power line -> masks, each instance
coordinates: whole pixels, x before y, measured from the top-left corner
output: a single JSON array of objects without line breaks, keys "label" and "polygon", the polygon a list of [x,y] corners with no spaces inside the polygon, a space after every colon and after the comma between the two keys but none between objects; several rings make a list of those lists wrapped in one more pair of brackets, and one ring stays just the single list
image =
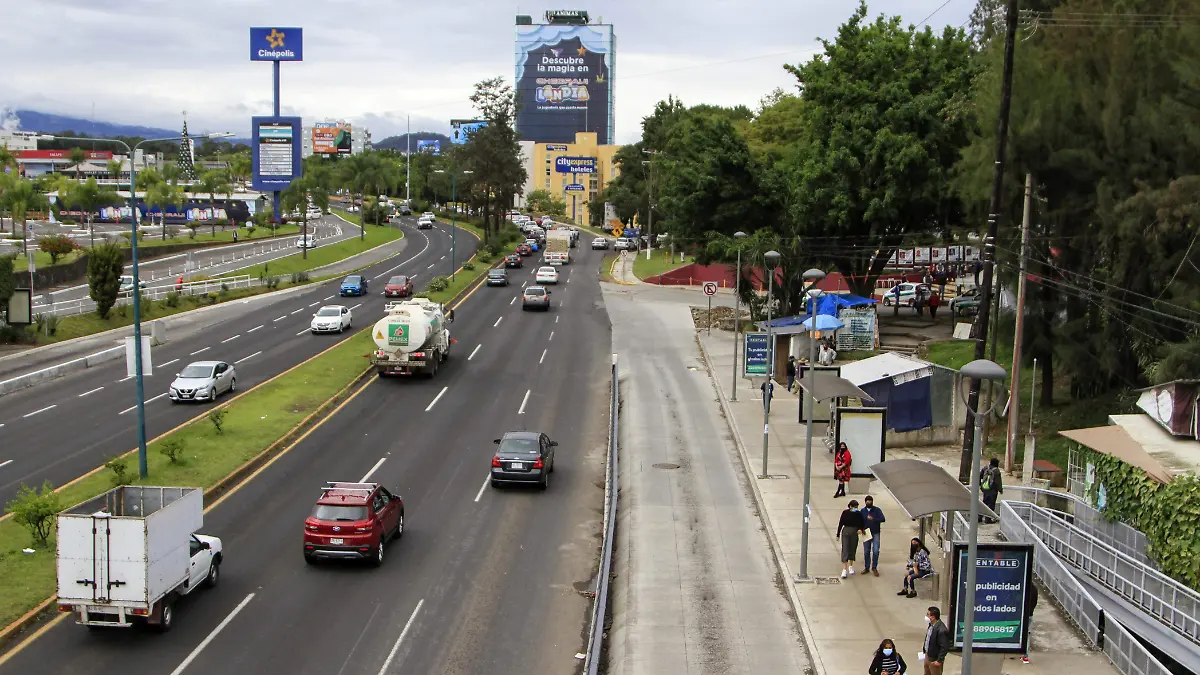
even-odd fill
[{"label": "power line", "polygon": [[931,18],[947,6],[953,0],[946,0],[945,2],[927,16],[920,22],[915,27],[920,27],[926,24],[929,20]]}]

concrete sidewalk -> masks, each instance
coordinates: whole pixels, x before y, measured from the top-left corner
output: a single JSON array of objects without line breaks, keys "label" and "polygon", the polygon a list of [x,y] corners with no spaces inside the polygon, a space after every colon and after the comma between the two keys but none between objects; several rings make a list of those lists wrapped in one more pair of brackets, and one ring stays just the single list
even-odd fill
[{"label": "concrete sidewalk", "polygon": [[[826,425],[814,425],[811,522],[808,563],[809,576],[818,577],[818,583],[794,583],[799,571],[803,505],[805,426],[798,421],[798,397],[776,384],[769,425],[769,479],[754,479],[756,496],[761,502],[770,540],[774,541],[813,663],[814,672],[832,675],[860,675],[868,669],[873,652],[884,637],[893,639],[908,664],[909,672],[920,673],[922,665],[915,657],[922,646],[925,628],[922,618],[931,601],[897,596],[907,557],[909,540],[918,534],[916,523],[908,520],[889,492],[878,481],[872,484],[872,496],[887,518],[881,533],[880,577],[863,574],[861,546],[855,568],[859,573],[844,580],[839,579],[840,567],[839,547],[834,535],[839,517],[849,499],[833,499],[835,488],[831,456],[824,442]],[[1103,654],[1093,652],[1043,592],[1033,620],[1031,664],[1022,664],[1018,657],[1005,657],[1004,672],[1025,672],[1031,675],[1055,675],[1063,672],[1116,673]],[[729,402],[733,365],[734,342],[732,333],[715,330],[711,336],[700,333],[709,371],[717,383],[720,402],[735,433],[747,472],[754,476],[761,471],[763,412],[760,391],[749,381],[738,378],[737,401]],[[952,654],[945,665],[947,675],[961,670],[961,658]],[[889,448],[889,458],[904,456],[922,457],[924,453]],[[864,494],[848,494],[861,502]]]}]

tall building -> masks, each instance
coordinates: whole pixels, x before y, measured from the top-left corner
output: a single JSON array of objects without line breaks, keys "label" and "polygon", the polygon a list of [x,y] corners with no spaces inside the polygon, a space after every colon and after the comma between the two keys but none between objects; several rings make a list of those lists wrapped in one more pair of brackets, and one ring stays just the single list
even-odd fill
[{"label": "tall building", "polygon": [[[621,146],[599,144],[597,132],[577,132],[571,143],[539,143],[528,141],[521,141],[522,156],[528,176],[524,189],[525,196],[535,190],[548,190],[553,196],[563,199],[566,204],[566,215],[577,223],[586,224],[590,222],[590,203],[619,172],[613,158]],[[567,187],[575,185],[583,189]]]},{"label": "tall building", "polygon": [[302,128],[302,157],[308,157],[314,154],[329,156],[336,155],[355,155],[371,149],[371,135],[369,130],[361,127],[355,127],[345,120],[324,120]]},{"label": "tall building", "polygon": [[0,129],[0,146],[11,152],[34,150],[38,150],[37,138],[39,132],[21,131],[10,131]]},{"label": "tall building", "polygon": [[515,125],[520,140],[544,143],[573,143],[578,132],[595,133],[600,145],[609,145],[614,137],[615,38],[611,24],[591,23],[587,12],[580,10],[546,11],[544,24],[535,24],[529,15],[516,16],[515,65],[515,86],[519,99]]}]

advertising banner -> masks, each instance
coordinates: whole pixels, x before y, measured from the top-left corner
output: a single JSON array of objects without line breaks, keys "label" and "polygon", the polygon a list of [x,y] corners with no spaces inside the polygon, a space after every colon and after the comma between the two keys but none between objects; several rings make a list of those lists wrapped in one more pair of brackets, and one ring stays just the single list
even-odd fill
[{"label": "advertising banner", "polygon": [[931,249],[931,262],[937,264],[943,263],[947,261],[947,249],[944,247],[935,247]]},{"label": "advertising banner", "polygon": [[1026,608],[1027,592],[1032,580],[1034,547],[1030,544],[998,543],[979,543],[976,561],[976,587],[971,594],[966,587],[966,576],[968,560],[966,543],[955,543],[952,558],[954,562],[950,607],[952,642],[955,649],[962,650],[965,631],[965,613],[972,602],[975,609],[972,651],[1010,653],[1024,653],[1028,641],[1029,623]]},{"label": "advertising banner", "polygon": [[586,187],[582,184],[566,184],[564,187],[565,191],[570,192],[581,192],[585,191]]},{"label": "advertising banner", "polygon": [[834,447],[838,447],[843,441],[852,449],[851,473],[852,477],[874,477],[871,466],[885,461],[886,437],[887,424],[886,419],[886,407],[840,407],[836,408],[835,442]]},{"label": "advertising banner", "polygon": [[913,263],[913,249],[902,249],[897,251],[898,257],[899,265],[904,266],[911,266]]},{"label": "advertising banner", "polygon": [[876,319],[876,310],[874,306],[856,308],[844,308],[839,311],[839,318],[846,326],[836,332],[836,351],[869,350],[875,349]]},{"label": "advertising banner", "polygon": [[566,152],[569,146],[565,144],[546,144],[546,152]]},{"label": "advertising banner", "polygon": [[914,260],[915,264],[926,264],[930,262],[930,247],[917,247],[914,251]]},{"label": "advertising banner", "polygon": [[743,377],[767,376],[770,362],[770,347],[767,333],[744,333],[744,346]]},{"label": "advertising banner", "polygon": [[947,262],[958,262],[962,260],[962,246],[956,246],[958,245],[948,247],[947,254]]},{"label": "advertising banner", "polygon": [[518,104],[516,127],[520,140],[556,143],[573,143],[577,132],[596,132],[599,145],[611,144],[613,133],[613,86],[615,42],[611,25],[593,24],[589,25],[516,25],[515,61]]},{"label": "advertising banner", "polygon": [[451,143],[458,145],[465,144],[469,139],[471,135],[481,128],[487,125],[487,120],[466,120],[458,119],[450,121],[451,129]]},{"label": "advertising banner", "polygon": [[352,124],[345,122],[315,122],[312,128],[312,146],[314,154],[331,155],[349,155],[352,150]]},{"label": "advertising banner", "polygon": [[281,191],[287,188],[293,180],[302,174],[301,153],[302,145],[300,136],[302,132],[301,117],[266,117],[252,117],[252,186],[255,190],[267,192]]},{"label": "advertising banner", "polygon": [[250,27],[250,61],[303,61],[303,49],[302,28],[296,27]]},{"label": "advertising banner", "polygon": [[967,246],[964,249],[964,256],[963,260],[969,262],[976,262],[981,260],[979,247]]},{"label": "advertising banner", "polygon": [[591,174],[596,172],[596,166],[597,160],[593,157],[580,157],[560,156],[555,159],[555,171],[559,173],[584,174]]},{"label": "advertising banner", "polygon": [[440,155],[440,140],[417,140],[417,152],[428,152],[434,155]]}]

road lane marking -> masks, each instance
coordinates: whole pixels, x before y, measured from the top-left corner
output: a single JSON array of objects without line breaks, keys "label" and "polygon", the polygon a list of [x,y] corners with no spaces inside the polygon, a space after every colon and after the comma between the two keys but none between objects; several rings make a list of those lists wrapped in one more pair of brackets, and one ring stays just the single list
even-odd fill
[{"label": "road lane marking", "polygon": [[376,470],[388,459],[384,457],[379,459],[367,473],[360,479],[359,483],[365,483]]},{"label": "road lane marking", "polygon": [[293,314],[293,315],[300,312],[304,310],[306,308],[300,307],[289,314]]},{"label": "road lane marking", "polygon": [[334,294],[323,299],[323,301],[328,301],[336,297]]},{"label": "road lane marking", "polygon": [[322,301],[316,301],[318,302],[314,302],[308,305],[308,307],[312,307],[317,305]]},{"label": "road lane marking", "polygon": [[478,503],[482,497],[483,493],[490,483],[490,474],[485,480],[479,491],[475,497],[474,502]]},{"label": "road lane marking", "polygon": [[521,405],[519,409],[518,414],[525,414],[525,409],[531,393],[531,390],[527,390],[527,391],[523,398]]},{"label": "road lane marking", "polygon": [[123,382],[131,379],[135,376],[133,375],[129,375],[125,377],[117,381],[119,382]]},{"label": "road lane marking", "polygon": [[422,598],[417,604],[412,614],[406,623],[380,670],[378,671],[378,675],[385,675],[388,671],[391,664],[423,605],[424,600]]},{"label": "road lane marking", "polygon": [[510,306],[514,304],[516,299],[515,295],[510,301]]},{"label": "road lane marking", "polygon": [[552,341],[554,335],[554,331],[551,331],[549,337],[548,341]]},{"label": "road lane marking", "polygon": [[502,320],[503,316],[502,316],[497,319],[493,326],[494,328],[497,327]]},{"label": "road lane marking", "polygon": [[439,260],[440,262],[440,260],[444,260],[446,256],[444,255],[440,257]]},{"label": "road lane marking", "polygon": [[209,347],[205,347],[203,348],[198,350],[190,353],[189,356],[196,355],[209,350],[211,348]]},{"label": "road lane marking", "polygon": [[296,334],[296,336],[299,336],[304,334],[310,332],[310,329],[304,329]]},{"label": "road lane marking", "polygon": [[434,267],[435,263],[431,263],[427,268],[428,269],[432,269]]},{"label": "road lane marking", "polygon": [[[168,395],[165,392],[143,402],[143,406]],[[137,406],[135,405],[118,413],[119,415],[123,415],[137,408]]]},{"label": "road lane marking", "polygon": [[352,311],[362,306],[363,303],[359,303],[349,308],[351,312]]},{"label": "road lane marking", "polygon": [[240,337],[240,333],[231,337],[221,341],[221,344],[223,344],[238,338]]},{"label": "road lane marking", "polygon": [[233,610],[185,659],[179,666],[172,671],[171,675],[180,675],[196,658],[216,637],[244,608],[255,596],[255,593],[249,593]]},{"label": "road lane marking", "polygon": [[527,282],[528,281],[523,281],[522,284],[522,288],[524,288],[526,286]]},{"label": "road lane marking", "polygon": [[538,363],[542,364],[547,353],[548,349],[544,349]]},{"label": "road lane marking", "polygon": [[53,404],[46,407],[32,412],[27,414],[23,415],[23,418],[27,418],[32,416],[52,409],[57,407],[57,404]]},{"label": "road lane marking", "polygon": [[480,342],[480,344],[476,346],[476,348],[472,351],[467,360],[470,361],[475,355],[479,350],[481,348],[482,344]]},{"label": "road lane marking", "polygon": [[0,462],[0,468],[2,468],[7,465],[12,463],[14,461],[12,460],[6,460],[8,461]]},{"label": "road lane marking", "polygon": [[431,243],[431,241],[428,236],[423,233],[418,231],[425,239],[426,243],[422,250],[413,256],[403,261],[394,267],[373,278],[374,279],[378,279],[388,275],[402,266],[410,262],[424,253]]},{"label": "road lane marking", "polygon": [[177,358],[172,360],[162,363],[155,367],[161,368],[167,366],[171,364],[179,361],[180,359]]},{"label": "road lane marking", "polygon": [[102,386],[97,388],[96,388],[78,395],[78,397],[83,397],[101,390],[105,388]]},{"label": "road lane marking", "polygon": [[286,319],[287,317],[286,315],[277,318],[272,321],[274,322],[278,322]]},{"label": "road lane marking", "polygon": [[234,364],[237,364],[252,358],[262,353],[261,350],[242,358],[234,362]]},{"label": "road lane marking", "polygon": [[[558,323],[559,318],[557,315],[555,318],[555,323]],[[561,309],[561,303],[560,305],[560,311]]]},{"label": "road lane marking", "polygon": [[247,333],[251,333],[260,329],[264,327],[264,325],[259,325],[247,331]]},{"label": "road lane marking", "polygon": [[427,407],[424,411],[429,412],[440,399],[446,392],[449,386],[444,386],[442,389]]}]

